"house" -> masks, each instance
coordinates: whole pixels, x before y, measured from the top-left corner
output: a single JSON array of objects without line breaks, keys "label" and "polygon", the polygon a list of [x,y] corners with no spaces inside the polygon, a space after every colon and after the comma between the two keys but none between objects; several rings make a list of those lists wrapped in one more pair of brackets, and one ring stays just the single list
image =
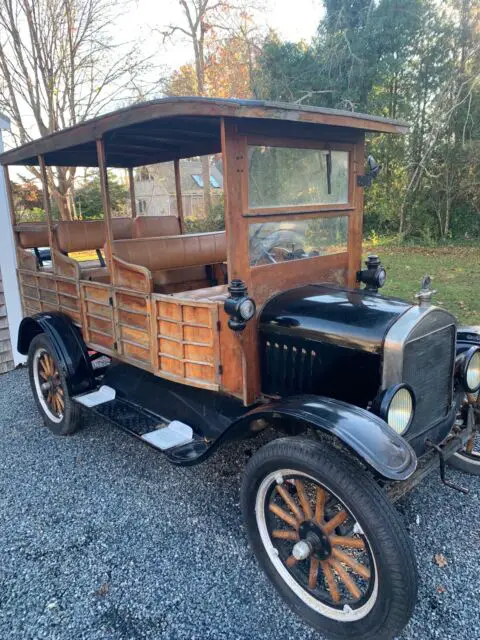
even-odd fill
[{"label": "house", "polygon": [[[161,163],[140,168],[135,173],[135,192],[137,211],[137,215],[157,216],[162,215],[177,215],[175,175],[173,163]],[[180,161],[180,174],[183,211],[185,217],[203,217],[203,202],[204,194],[202,172],[202,163],[199,157]],[[221,162],[213,158],[210,162],[210,181],[212,204],[217,202],[223,197],[223,176],[221,170]]]},{"label": "house", "polygon": [[[16,261],[14,240],[10,222],[6,186],[3,173],[0,173],[0,227],[3,231],[0,235],[0,373],[4,373],[25,361],[25,357],[18,353],[16,349],[17,334],[22,315],[21,305],[16,272]],[[9,120],[0,113],[0,154],[3,150],[2,131],[8,131],[10,126]]]}]

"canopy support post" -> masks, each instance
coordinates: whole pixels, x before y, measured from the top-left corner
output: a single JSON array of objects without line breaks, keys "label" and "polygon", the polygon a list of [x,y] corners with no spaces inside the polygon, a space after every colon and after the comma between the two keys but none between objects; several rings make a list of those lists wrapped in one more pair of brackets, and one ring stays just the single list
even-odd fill
[{"label": "canopy support post", "polygon": [[129,182],[129,187],[131,206],[131,217],[135,219],[137,215],[136,202],[134,176],[133,168],[129,166],[128,170]]},{"label": "canopy support post", "polygon": [[97,151],[98,164],[100,175],[100,182],[102,198],[103,201],[106,243],[105,252],[106,261],[111,274],[113,274],[112,255],[112,247],[113,237],[111,219],[111,207],[108,183],[108,177],[106,161],[105,144],[103,139],[97,139],[96,143]]},{"label": "canopy support post", "polygon": [[51,204],[49,191],[47,170],[43,154],[38,156],[38,161],[40,169],[41,178],[43,193],[43,198],[44,208],[46,215],[49,243],[51,250],[51,259],[53,272],[55,269],[55,250],[56,246],[54,236],[53,222]]},{"label": "canopy support post", "polygon": [[181,184],[180,163],[180,159],[175,159],[174,162],[175,184],[176,190],[177,210],[181,234],[185,234],[185,228],[182,197]]}]

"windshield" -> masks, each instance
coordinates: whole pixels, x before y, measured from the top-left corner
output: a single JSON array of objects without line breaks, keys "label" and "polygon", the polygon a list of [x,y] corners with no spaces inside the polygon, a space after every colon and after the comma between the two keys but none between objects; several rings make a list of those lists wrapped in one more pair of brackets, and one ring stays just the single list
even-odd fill
[{"label": "windshield", "polygon": [[250,265],[255,266],[309,258],[346,252],[348,236],[348,216],[335,216],[333,217],[320,217],[298,220],[289,220],[261,223],[254,223],[249,225]]}]

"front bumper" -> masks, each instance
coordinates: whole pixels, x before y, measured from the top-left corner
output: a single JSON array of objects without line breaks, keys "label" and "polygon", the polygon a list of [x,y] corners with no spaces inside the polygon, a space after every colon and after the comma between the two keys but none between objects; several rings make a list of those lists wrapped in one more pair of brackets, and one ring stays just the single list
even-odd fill
[{"label": "front bumper", "polygon": [[[440,459],[438,452],[431,448],[423,456],[419,458],[416,471],[405,481],[388,483],[386,487],[387,493],[392,501],[395,502],[401,498],[423,481],[423,479],[433,471],[438,471]],[[474,433],[475,429],[475,424],[473,419],[468,419],[466,425],[455,425],[449,434],[439,445],[445,460],[451,457],[460,450],[464,449],[468,441]]]}]

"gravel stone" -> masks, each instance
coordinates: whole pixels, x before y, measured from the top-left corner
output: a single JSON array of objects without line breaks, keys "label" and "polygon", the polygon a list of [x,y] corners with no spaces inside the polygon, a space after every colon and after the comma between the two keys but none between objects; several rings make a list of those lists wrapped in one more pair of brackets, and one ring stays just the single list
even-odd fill
[{"label": "gravel stone", "polygon": [[[234,443],[216,453],[209,461],[192,468],[173,468],[162,455],[88,413],[82,429],[71,437],[55,437],[43,426],[29,388],[27,372],[21,369],[0,377],[0,638],[7,640],[135,640],[167,638],[178,640],[289,640],[321,637],[289,611],[259,568],[247,544],[239,507],[239,484],[244,465],[258,443]],[[468,497],[443,487],[435,473],[399,504],[416,549],[421,583],[418,606],[401,640],[471,640],[480,639],[480,518],[480,479],[449,469],[451,479],[471,489]],[[448,564],[442,569],[434,561],[435,554],[444,554]]]}]

